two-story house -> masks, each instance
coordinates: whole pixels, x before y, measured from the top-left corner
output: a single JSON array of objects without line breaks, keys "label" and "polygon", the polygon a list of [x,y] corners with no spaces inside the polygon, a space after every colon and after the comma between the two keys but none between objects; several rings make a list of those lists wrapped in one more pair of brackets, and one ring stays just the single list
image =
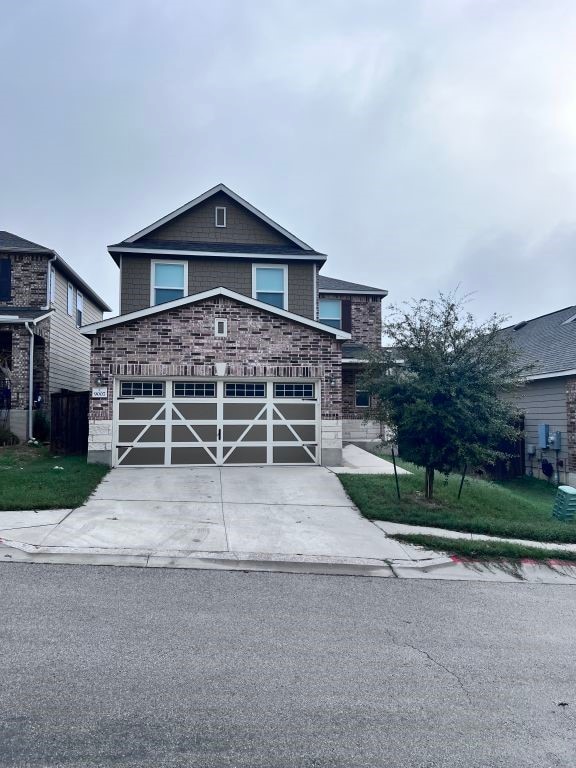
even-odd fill
[{"label": "two-story house", "polygon": [[101,320],[105,311],[110,311],[109,307],[55,251],[5,231],[0,231],[0,426],[7,427],[22,440],[33,436],[33,413],[39,409],[49,412],[50,395],[63,389],[78,391],[88,390],[90,378],[90,343],[79,329],[84,324]]},{"label": "two-story house", "polygon": [[368,405],[367,394],[356,387],[356,376],[367,347],[381,344],[381,301],[387,291],[324,277],[319,272],[328,258],[289,232],[221,183],[185,205],[108,249],[120,270],[120,315],[82,328],[92,340],[92,397],[90,419],[89,460],[124,466],[255,464],[340,464],[343,442],[375,435],[362,421]]}]

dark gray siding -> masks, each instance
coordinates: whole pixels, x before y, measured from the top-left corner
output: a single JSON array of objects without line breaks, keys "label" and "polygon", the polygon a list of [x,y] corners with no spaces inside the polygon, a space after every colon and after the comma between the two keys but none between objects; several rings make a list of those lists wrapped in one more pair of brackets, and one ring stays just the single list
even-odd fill
[{"label": "dark gray siding", "polygon": [[[74,312],[71,317],[67,312],[67,290],[68,280],[57,270],[55,300],[52,307],[55,311],[50,319],[49,382],[50,393],[58,391],[63,388],[80,391],[89,389],[90,353],[90,340],[83,335],[76,326],[76,300],[77,290],[74,286]],[[84,308],[83,325],[102,320],[103,313],[84,294]]]},{"label": "dark gray siding", "polygon": [[[203,242],[218,242],[281,245],[289,245],[298,249],[297,245],[230,198],[226,194],[221,192],[146,235],[138,240],[144,245],[146,240],[183,240]],[[227,210],[227,227],[215,227],[215,206],[224,206]]]},{"label": "dark gray siding", "polygon": [[251,296],[252,290],[252,265],[250,261],[214,259],[208,258],[204,259],[190,260],[188,268],[188,277],[189,293],[194,294],[220,287],[224,287],[244,295]]},{"label": "dark gray siding", "polygon": [[149,257],[123,256],[121,260],[120,271],[120,313],[124,314],[146,308],[150,306],[150,297],[151,261]]},{"label": "dark gray siding", "polygon": [[[220,287],[224,287],[252,298],[252,261],[237,259],[198,258],[188,260],[188,293],[194,294]],[[121,299],[120,312],[124,314],[146,308],[150,306],[151,258],[147,257],[127,256],[123,254],[121,264]],[[314,273],[315,265],[307,263],[288,263],[288,310],[314,320]]]},{"label": "dark gray siding", "polygon": [[314,273],[316,265],[312,264],[294,263],[289,263],[288,268],[288,307],[289,311],[314,320],[314,307],[315,303],[314,286]]}]

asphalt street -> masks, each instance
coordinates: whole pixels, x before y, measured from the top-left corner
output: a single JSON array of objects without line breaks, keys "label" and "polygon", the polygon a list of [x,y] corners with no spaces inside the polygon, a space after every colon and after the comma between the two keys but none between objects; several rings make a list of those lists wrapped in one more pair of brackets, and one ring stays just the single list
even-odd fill
[{"label": "asphalt street", "polygon": [[306,768],[490,766],[575,766],[576,758],[576,589],[565,586],[428,581],[207,571],[0,564],[0,765],[20,768],[98,766]]}]

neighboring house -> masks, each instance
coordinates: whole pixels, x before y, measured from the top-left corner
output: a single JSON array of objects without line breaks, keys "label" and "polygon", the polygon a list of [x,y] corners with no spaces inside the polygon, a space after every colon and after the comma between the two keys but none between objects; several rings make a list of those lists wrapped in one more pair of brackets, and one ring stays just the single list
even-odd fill
[{"label": "neighboring house", "polygon": [[[560,482],[576,485],[576,305],[511,326],[502,331],[519,350],[521,363],[531,367],[525,385],[512,400],[524,415],[525,429],[526,471],[539,477],[543,476],[541,469],[543,459],[547,459],[555,468],[558,459]],[[560,445],[555,438],[555,433],[560,433]]]},{"label": "neighboring house", "polygon": [[379,428],[362,424],[368,404],[367,393],[357,390],[357,374],[369,346],[381,346],[381,301],[387,291],[320,276],[326,258],[220,183],[194,200],[108,249],[120,269],[120,315],[82,328],[92,339],[92,397],[88,459],[117,465],[284,464],[340,464],[343,442],[377,436]]},{"label": "neighboring house", "polygon": [[21,439],[32,437],[33,409],[42,409],[49,413],[50,395],[63,389],[74,390],[88,390],[89,384],[90,343],[78,328],[83,324],[102,320],[103,312],[111,310],[101,299],[55,251],[5,231],[0,231],[0,426],[6,426]]}]

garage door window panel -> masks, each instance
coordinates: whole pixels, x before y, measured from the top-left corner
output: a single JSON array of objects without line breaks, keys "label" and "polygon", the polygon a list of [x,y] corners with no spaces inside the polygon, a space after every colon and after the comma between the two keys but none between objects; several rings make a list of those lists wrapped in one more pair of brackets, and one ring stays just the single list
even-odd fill
[{"label": "garage door window panel", "polygon": [[261,398],[266,397],[266,383],[242,383],[225,383],[225,397],[230,398],[238,397],[239,398],[250,397]]},{"label": "garage door window panel", "polygon": [[314,398],[315,394],[315,387],[313,383],[276,383],[274,386],[274,398]]},{"label": "garage door window panel", "polygon": [[158,381],[122,381],[120,386],[121,388],[120,393],[122,397],[164,397],[165,391],[165,387],[164,382]]},{"label": "garage door window panel", "polygon": [[212,398],[216,397],[216,382],[186,382],[173,382],[173,396],[176,398]]}]

